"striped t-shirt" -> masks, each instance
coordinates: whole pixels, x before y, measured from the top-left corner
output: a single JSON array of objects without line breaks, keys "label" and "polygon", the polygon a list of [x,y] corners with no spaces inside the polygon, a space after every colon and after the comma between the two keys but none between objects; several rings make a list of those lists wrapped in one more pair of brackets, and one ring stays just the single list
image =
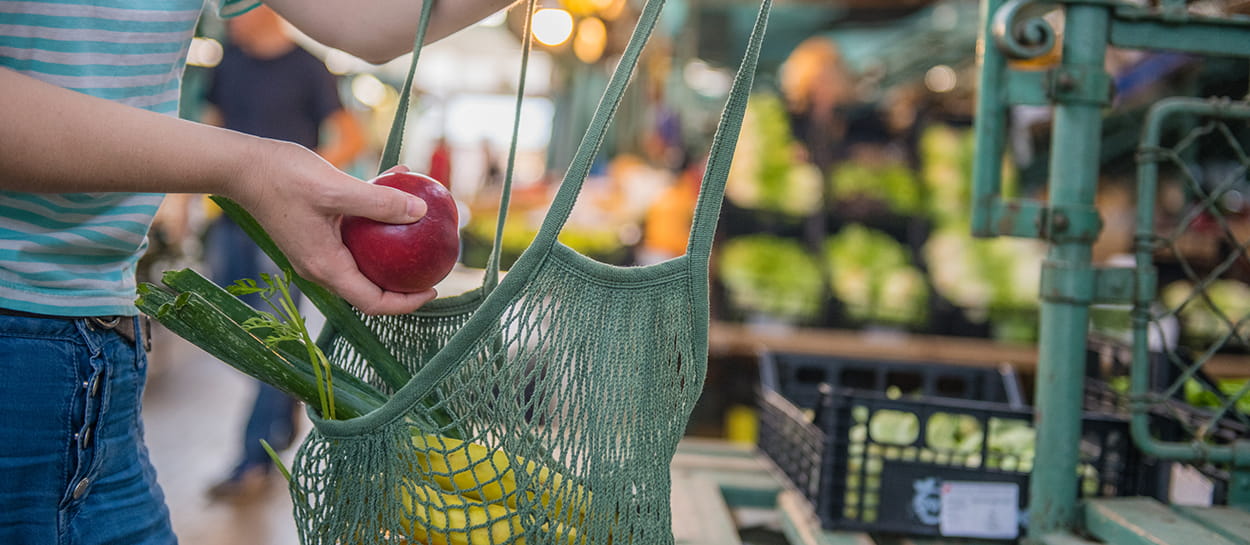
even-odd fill
[{"label": "striped t-shirt", "polygon": [[[177,114],[180,83],[187,51],[205,0],[0,0],[0,65],[37,79],[90,95],[169,115]],[[147,245],[146,232],[164,195],[133,193],[40,194],[0,191],[0,307],[35,313],[68,316],[135,314],[135,265]],[[221,0],[218,10],[224,17],[241,13],[256,5],[257,0]]]}]

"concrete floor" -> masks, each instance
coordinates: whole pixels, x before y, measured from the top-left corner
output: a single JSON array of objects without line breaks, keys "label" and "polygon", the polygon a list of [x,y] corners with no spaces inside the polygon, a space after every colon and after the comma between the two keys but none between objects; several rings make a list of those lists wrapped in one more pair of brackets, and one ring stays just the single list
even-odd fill
[{"label": "concrete floor", "polygon": [[[206,490],[230,470],[241,446],[242,429],[254,395],[253,381],[181,339],[158,328],[154,337],[149,380],[144,400],[145,433],[152,460],[165,493],[175,531],[182,545],[297,545],[290,500],[281,477],[272,479],[240,501],[212,501],[205,495]],[[300,429],[305,433],[309,426],[306,421]],[[289,461],[292,452],[283,454]]]}]

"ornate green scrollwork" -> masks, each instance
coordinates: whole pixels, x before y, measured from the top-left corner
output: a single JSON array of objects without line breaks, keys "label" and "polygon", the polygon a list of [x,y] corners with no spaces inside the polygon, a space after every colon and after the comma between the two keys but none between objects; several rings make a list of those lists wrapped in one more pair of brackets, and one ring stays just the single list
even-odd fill
[{"label": "ornate green scrollwork", "polygon": [[1008,58],[1019,60],[1036,58],[1046,54],[1055,47],[1056,33],[1044,15],[1059,8],[1056,2],[1033,0],[1009,0],[993,14],[991,30],[995,45]]}]

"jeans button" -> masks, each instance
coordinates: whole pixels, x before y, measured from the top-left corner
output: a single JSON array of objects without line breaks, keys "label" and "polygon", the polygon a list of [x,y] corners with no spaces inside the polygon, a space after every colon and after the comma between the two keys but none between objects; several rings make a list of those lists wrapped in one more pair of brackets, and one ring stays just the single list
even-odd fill
[{"label": "jeans button", "polygon": [[74,489],[72,493],[72,499],[76,500],[82,497],[85,493],[90,483],[89,479],[83,477],[77,484]]},{"label": "jeans button", "polygon": [[85,449],[90,445],[93,436],[91,428],[88,428],[82,435],[80,443],[80,448]]}]

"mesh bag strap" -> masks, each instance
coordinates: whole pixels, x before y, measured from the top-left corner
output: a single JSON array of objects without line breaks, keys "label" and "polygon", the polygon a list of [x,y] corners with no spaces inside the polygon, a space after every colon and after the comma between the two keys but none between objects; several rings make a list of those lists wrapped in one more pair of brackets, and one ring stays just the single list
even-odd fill
[{"label": "mesh bag strap", "polygon": [[578,147],[549,210],[533,242],[533,246],[545,248],[553,244],[568,218],[605,137],[606,131],[619,107],[642,51],[651,35],[664,4],[664,0],[647,0],[622,57],[609,80],[607,87],[595,111],[590,124]]},{"label": "mesh bag strap", "polygon": [[755,74],[772,0],[763,0],[751,33],[743,60],[738,69],[726,104],[712,142],[696,205],[690,236],[688,240],[687,253],[695,263],[704,263],[708,261],[725,189],[726,183]]},{"label": "mesh bag strap", "polygon": [[409,113],[411,98],[411,91],[421,50],[424,44],[430,18],[435,0],[425,0],[423,2],[411,57],[410,66],[400,96],[400,100],[386,142],[378,170],[379,174],[398,164],[404,138],[406,122]]},{"label": "mesh bag strap", "polygon": [[[693,258],[707,261],[728,173],[750,90],[752,85],[772,0],[764,0],[760,6],[743,60],[740,65],[716,131],[698,200],[688,250]],[[594,160],[604,140],[607,129],[620,105],[642,51],[652,32],[665,0],[648,0],[622,57],[610,79],[601,101],[566,173],[546,218],[533,244],[545,247],[553,244],[569,217]]]},{"label": "mesh bag strap", "polygon": [[531,30],[533,15],[537,9],[537,0],[527,0],[522,33],[522,58],[514,114],[514,119],[500,200],[496,229],[491,251],[486,266],[486,272],[483,285],[483,292],[488,293],[497,286],[502,250],[502,241],[513,184],[518,136],[527,76],[527,71],[533,38]]}]

